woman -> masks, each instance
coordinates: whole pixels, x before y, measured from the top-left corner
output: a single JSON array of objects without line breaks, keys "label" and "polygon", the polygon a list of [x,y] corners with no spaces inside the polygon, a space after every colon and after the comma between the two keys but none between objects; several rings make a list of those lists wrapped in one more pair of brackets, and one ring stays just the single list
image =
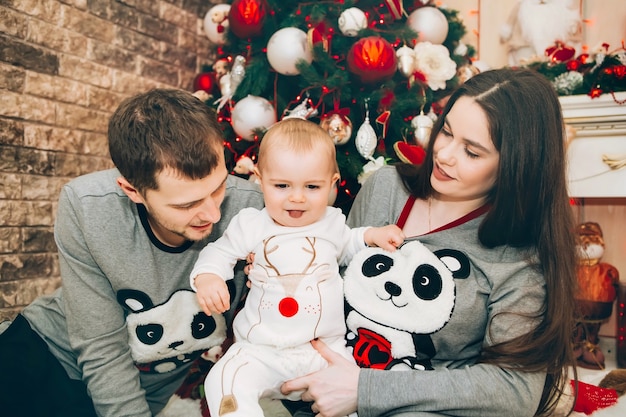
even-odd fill
[{"label": "woman", "polygon": [[433,130],[425,161],[421,166],[403,165],[382,168],[369,179],[358,194],[348,219],[349,226],[398,224],[407,236],[418,239],[432,250],[447,248],[457,249],[466,254],[471,264],[471,277],[456,282],[456,300],[452,316],[446,327],[430,335],[437,351],[432,359],[433,371],[393,372],[359,368],[330,351],[318,340],[312,343],[330,363],[327,369],[284,383],[282,391],[305,390],[301,398],[313,402],[312,411],[322,417],[339,416],[358,410],[359,417],[452,415],[457,416],[523,416],[546,415],[554,408],[567,377],[567,367],[571,362],[570,342],[573,326],[573,297],[576,264],[573,215],[569,206],[566,186],[563,120],[558,99],[550,83],[541,76],[529,70],[501,69],[478,74],[459,87],[452,95]]}]

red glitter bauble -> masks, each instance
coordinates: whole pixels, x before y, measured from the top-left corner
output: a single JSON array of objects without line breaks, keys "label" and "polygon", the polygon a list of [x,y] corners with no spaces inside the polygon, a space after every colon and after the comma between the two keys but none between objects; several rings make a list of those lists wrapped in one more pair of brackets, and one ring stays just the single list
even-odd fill
[{"label": "red glitter bauble", "polygon": [[194,78],[193,87],[194,91],[202,90],[209,94],[213,94],[217,91],[217,87],[216,74],[213,72],[205,72],[199,74]]},{"label": "red glitter bauble", "polygon": [[267,13],[267,6],[265,0],[234,0],[231,5],[228,18],[230,31],[240,38],[249,38],[261,35],[263,31],[263,26]]},{"label": "red glitter bauble", "polygon": [[363,83],[371,83],[383,81],[391,78],[395,74],[397,66],[397,60],[394,48],[389,42],[382,38],[377,36],[372,36],[359,39],[350,49],[347,56],[348,69],[360,79]]}]

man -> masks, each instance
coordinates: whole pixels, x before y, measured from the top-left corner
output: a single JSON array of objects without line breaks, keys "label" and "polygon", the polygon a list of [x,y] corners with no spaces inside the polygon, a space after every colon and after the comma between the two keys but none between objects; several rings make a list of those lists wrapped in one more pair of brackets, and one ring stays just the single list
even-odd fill
[{"label": "man", "polygon": [[[189,286],[188,278],[198,253],[207,243],[220,237],[232,217],[243,207],[263,207],[262,194],[254,183],[228,175],[225,163],[222,132],[211,109],[188,92],[168,89],[157,89],[125,100],[110,118],[108,134],[110,154],[116,168],[79,177],[66,185],[60,195],[55,230],[63,286],[50,296],[41,297],[28,306],[0,336],[0,385],[6,387],[0,395],[0,408],[9,415],[48,416],[152,416],[159,412],[184,378],[189,366],[202,351],[220,344],[225,334],[224,320],[219,316],[207,316],[202,313]],[[239,300],[245,287],[244,275],[240,271],[234,290],[234,300]],[[232,318],[232,311],[225,314],[228,324]]]}]

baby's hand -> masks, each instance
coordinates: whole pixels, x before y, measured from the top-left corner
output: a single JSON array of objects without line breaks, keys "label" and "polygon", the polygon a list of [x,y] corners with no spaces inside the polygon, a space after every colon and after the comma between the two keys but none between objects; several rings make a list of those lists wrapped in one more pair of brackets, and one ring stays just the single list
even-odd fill
[{"label": "baby's hand", "polygon": [[404,242],[405,236],[402,230],[396,225],[389,225],[381,227],[372,227],[365,231],[365,242],[369,245],[375,245],[385,250],[392,252]]},{"label": "baby's hand", "polygon": [[230,296],[228,288],[224,280],[220,277],[218,275],[205,273],[197,275],[194,282],[197,292],[198,301],[204,312],[208,315],[218,313],[222,313],[230,308]]}]

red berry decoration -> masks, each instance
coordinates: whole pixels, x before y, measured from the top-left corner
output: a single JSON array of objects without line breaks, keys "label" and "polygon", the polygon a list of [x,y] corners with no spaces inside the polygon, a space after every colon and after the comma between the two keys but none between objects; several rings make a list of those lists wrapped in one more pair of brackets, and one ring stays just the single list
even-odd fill
[{"label": "red berry decoration", "polygon": [[193,86],[194,91],[203,90],[209,94],[213,94],[217,91],[217,87],[216,74],[213,72],[204,72],[206,73],[201,73],[197,75],[194,79]]},{"label": "red berry decoration", "polygon": [[397,59],[394,48],[389,42],[382,38],[377,36],[369,36],[361,39],[354,44],[348,52],[347,59],[348,69],[360,79],[364,83],[373,83],[383,81],[389,79],[395,74],[397,66]]},{"label": "red berry decoration", "polygon": [[267,6],[264,0],[233,0],[229,13],[229,29],[238,37],[244,39],[258,36],[262,34],[263,30],[263,26],[267,13]]}]

